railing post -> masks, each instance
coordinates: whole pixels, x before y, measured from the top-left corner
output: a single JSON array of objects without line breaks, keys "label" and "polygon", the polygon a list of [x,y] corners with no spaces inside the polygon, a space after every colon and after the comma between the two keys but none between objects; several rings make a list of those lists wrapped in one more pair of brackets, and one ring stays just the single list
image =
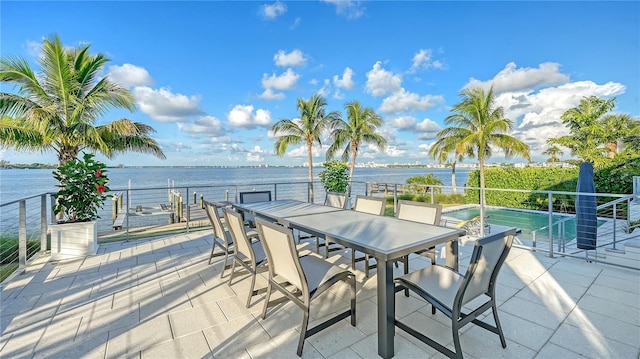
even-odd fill
[{"label": "railing post", "polygon": [[112,198],[112,223],[115,222],[116,219],[118,214],[118,207],[117,209],[118,203],[118,199],[117,195],[113,197]]},{"label": "railing post", "polygon": [[[126,229],[126,238],[125,236],[127,243],[129,240],[129,208],[128,205],[125,209],[125,213]],[[130,197],[129,199],[130,191],[129,189],[126,193],[126,198],[127,196],[125,203],[130,203]]]},{"label": "railing post", "polygon": [[274,200],[277,200],[278,199],[277,194],[277,184],[274,183]]},{"label": "railing post", "polygon": [[54,210],[54,204],[56,203],[56,199],[55,194],[51,194],[51,208],[50,206],[51,214],[51,223],[54,224],[55,224],[56,216],[57,215]]},{"label": "railing post", "polygon": [[19,258],[19,268],[22,269],[26,266],[26,258],[27,254],[26,241],[26,200],[21,200],[19,203],[19,243],[18,241],[19,246],[18,250]]},{"label": "railing post", "polygon": [[435,204],[435,202],[434,187],[432,186],[429,187],[430,191],[431,199],[431,204]]},{"label": "railing post", "polygon": [[46,196],[44,193],[41,197],[41,218],[40,222],[41,228],[41,240],[40,251],[46,251],[47,249],[47,203]]},{"label": "railing post", "polygon": [[190,207],[191,206],[187,205],[186,226],[186,233],[189,233],[190,225],[189,227],[190,217]]},{"label": "railing post", "polygon": [[553,209],[552,194],[550,191],[548,194],[548,216],[549,238],[549,257],[552,258],[554,257],[553,250]]},{"label": "railing post", "polygon": [[[616,235],[617,213],[617,203],[614,203],[613,210],[613,250],[616,250],[616,244],[617,240]],[[596,225],[597,227],[597,222]]]},{"label": "railing post", "polygon": [[394,210],[393,208],[394,215],[396,214],[397,202],[398,201],[397,194],[397,184],[394,184],[393,197],[394,195]]}]

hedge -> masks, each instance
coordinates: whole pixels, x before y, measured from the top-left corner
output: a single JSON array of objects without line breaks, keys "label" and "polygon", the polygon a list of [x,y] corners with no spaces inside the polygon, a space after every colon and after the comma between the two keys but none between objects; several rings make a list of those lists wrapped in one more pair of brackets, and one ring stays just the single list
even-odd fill
[{"label": "hedge", "polygon": [[[485,168],[485,188],[515,189],[529,191],[537,190],[542,191],[576,192],[579,168],[560,168],[552,167],[548,168],[526,167],[524,168]],[[594,169],[594,180],[597,193],[628,194],[632,193],[632,176],[640,176],[640,158],[620,160],[606,167]],[[548,206],[548,195],[542,194],[496,191],[485,191],[486,204],[490,205],[517,208],[546,210]],[[565,195],[553,195],[554,208],[560,211],[573,212],[575,196]],[[465,194],[466,203],[479,203],[479,189],[466,189]],[[479,170],[475,170],[470,173],[467,185],[471,187],[479,187]],[[609,202],[611,198],[598,197],[599,203]]]}]

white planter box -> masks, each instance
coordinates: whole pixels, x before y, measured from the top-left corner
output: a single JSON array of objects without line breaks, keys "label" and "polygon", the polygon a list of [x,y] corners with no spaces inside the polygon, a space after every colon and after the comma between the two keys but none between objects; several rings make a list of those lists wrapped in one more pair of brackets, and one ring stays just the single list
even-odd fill
[{"label": "white planter box", "polygon": [[79,257],[96,254],[98,248],[97,239],[97,221],[84,222],[48,225],[51,231],[51,259],[55,260]]}]

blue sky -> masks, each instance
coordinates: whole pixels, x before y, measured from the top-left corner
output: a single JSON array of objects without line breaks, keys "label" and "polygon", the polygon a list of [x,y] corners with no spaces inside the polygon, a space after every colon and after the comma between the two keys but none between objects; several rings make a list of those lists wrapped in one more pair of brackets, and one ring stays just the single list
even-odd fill
[{"label": "blue sky", "polygon": [[[123,117],[149,124],[158,131],[153,135],[169,158],[164,161],[151,156],[131,153],[104,160],[108,165],[301,165],[307,162],[305,147],[293,145],[283,157],[276,156],[270,127],[281,118],[297,118],[296,100],[319,92],[328,100],[327,110],[343,111],[345,102],[356,100],[378,112],[386,122],[379,130],[390,142],[385,154],[367,146],[361,147],[358,162],[395,163],[433,163],[426,153],[463,88],[494,85],[497,103],[514,123],[513,135],[530,144],[533,160],[545,160],[546,139],[568,133],[560,121],[561,113],[578,104],[582,96],[617,97],[615,111],[640,117],[640,2],[545,2],[327,1],[267,2],[254,1],[140,2],[67,2],[3,1],[0,5],[1,55],[18,55],[35,64],[42,38],[57,33],[67,47],[89,42],[92,52],[106,53],[111,60],[103,73],[132,90],[138,106],[137,112],[114,111],[103,116],[100,124]],[[15,163],[57,163],[54,153],[25,154],[2,148],[0,158]],[[323,146],[314,147],[314,163],[323,162],[330,139],[323,137]],[[497,150],[489,162],[504,162],[502,154]],[[5,83],[0,90],[12,91]]]}]

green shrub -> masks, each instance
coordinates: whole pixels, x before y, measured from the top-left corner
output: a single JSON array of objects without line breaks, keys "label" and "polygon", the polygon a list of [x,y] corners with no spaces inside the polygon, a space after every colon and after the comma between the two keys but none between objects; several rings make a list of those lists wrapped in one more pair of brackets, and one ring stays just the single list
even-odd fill
[{"label": "green shrub", "polygon": [[[485,188],[515,189],[529,191],[535,190],[544,191],[575,192],[576,190],[579,168],[558,168],[554,167],[546,168],[527,167],[523,168],[485,168]],[[632,193],[632,177],[640,175],[640,158],[616,160],[607,166],[594,169],[594,180],[597,193],[625,194]],[[517,208],[546,210],[548,206],[548,195],[544,194],[495,191],[486,191],[486,203],[490,205]],[[575,204],[575,195],[553,195],[553,207],[559,211],[573,212]],[[466,189],[465,194],[466,203],[479,203],[479,189]],[[468,187],[479,187],[479,170],[474,170],[469,174]],[[612,198],[598,197],[598,204],[609,202]]]},{"label": "green shrub", "polygon": [[[409,186],[409,190],[413,192],[421,193],[425,193],[429,185],[435,185],[442,186],[443,182],[432,174],[427,174],[423,176],[414,176],[407,179],[406,182]],[[441,187],[437,187],[433,189],[437,193],[441,192]]]},{"label": "green shrub", "polygon": [[326,192],[331,192],[346,193],[348,188],[349,180],[346,163],[338,160],[332,160],[324,163],[325,170],[319,173],[319,178]]}]

